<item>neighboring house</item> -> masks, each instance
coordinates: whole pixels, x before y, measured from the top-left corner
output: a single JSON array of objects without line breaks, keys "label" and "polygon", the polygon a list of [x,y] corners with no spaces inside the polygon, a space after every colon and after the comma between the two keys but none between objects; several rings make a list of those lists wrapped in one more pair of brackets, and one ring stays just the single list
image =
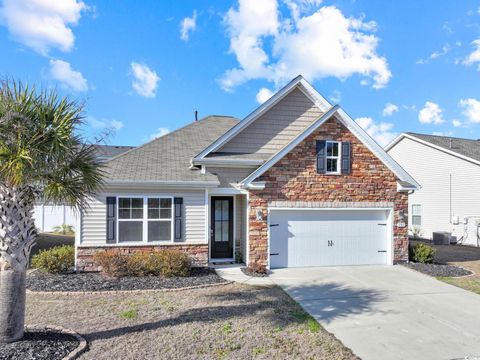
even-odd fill
[{"label": "neighboring house", "polygon": [[386,147],[386,151],[409,173],[422,185],[422,189],[409,196],[409,222],[411,229],[416,228],[421,231],[422,237],[431,239],[433,231],[442,231],[451,232],[460,243],[479,246],[480,206],[480,141],[476,140],[411,133],[404,133]]},{"label": "neighboring house", "polygon": [[[75,226],[77,222],[77,213],[72,207],[65,205],[57,205],[55,206],[39,200],[34,207],[34,213],[35,225],[40,232],[52,232],[55,227],[64,224]],[[109,159],[133,148],[132,146],[127,146],[94,145],[95,151],[99,160],[104,161]]]},{"label": "neighboring house", "polygon": [[389,264],[408,260],[407,211],[408,192],[419,188],[414,179],[404,170],[339,107],[330,105],[303,77],[298,76],[243,120],[225,116],[209,116],[106,161],[108,175],[105,189],[91,200],[89,209],[81,215],[77,237],[77,270],[97,270],[93,254],[108,249],[118,249],[123,252],[148,251],[163,248],[173,248],[188,252],[196,266],[236,260],[261,267],[283,267],[370,264]]}]

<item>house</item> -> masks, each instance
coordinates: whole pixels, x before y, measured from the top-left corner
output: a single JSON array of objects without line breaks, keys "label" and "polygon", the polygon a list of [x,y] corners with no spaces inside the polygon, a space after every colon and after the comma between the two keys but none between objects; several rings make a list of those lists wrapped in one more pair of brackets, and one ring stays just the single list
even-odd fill
[{"label": "house", "polygon": [[90,201],[90,207],[80,215],[76,243],[76,262],[78,270],[98,270],[93,258],[95,253],[114,248],[124,252],[151,251],[161,248],[179,249],[189,254],[194,264],[199,266],[236,260],[266,268],[366,264],[390,264],[408,260],[407,207],[408,193],[420,187],[416,181],[401,167],[337,105],[333,106],[299,75],[241,121],[229,116],[209,116],[106,161],[108,175],[105,188]]},{"label": "house", "polygon": [[412,133],[403,133],[386,147],[386,152],[422,185],[422,189],[409,196],[409,223],[415,232],[419,232],[422,237],[432,239],[432,232],[441,231],[450,232],[459,243],[479,246],[480,206],[480,142],[476,140]]},{"label": "house", "polygon": [[[34,217],[36,228],[41,232],[52,232],[55,227],[63,224],[70,225],[74,227],[77,222],[77,214],[73,208],[67,205],[52,205],[41,200],[36,202],[34,209]],[[93,145],[96,155],[99,160],[104,161],[133,148],[132,146],[116,146],[96,144],[97,145]]]}]

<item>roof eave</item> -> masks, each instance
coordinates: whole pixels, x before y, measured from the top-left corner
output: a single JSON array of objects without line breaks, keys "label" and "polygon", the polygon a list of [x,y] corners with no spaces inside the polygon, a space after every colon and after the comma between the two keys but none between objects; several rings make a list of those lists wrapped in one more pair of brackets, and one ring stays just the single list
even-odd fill
[{"label": "roof eave", "polygon": [[216,165],[229,166],[227,165],[238,166],[242,165],[245,166],[259,166],[261,165],[266,161],[258,159],[238,159],[234,160],[230,159],[223,159],[203,158],[192,158],[192,165]]},{"label": "roof eave", "polygon": [[111,186],[130,186],[153,187],[158,187],[185,188],[202,188],[217,187],[220,185],[220,181],[175,181],[171,180],[161,181],[150,181],[128,180],[107,180],[104,185]]}]

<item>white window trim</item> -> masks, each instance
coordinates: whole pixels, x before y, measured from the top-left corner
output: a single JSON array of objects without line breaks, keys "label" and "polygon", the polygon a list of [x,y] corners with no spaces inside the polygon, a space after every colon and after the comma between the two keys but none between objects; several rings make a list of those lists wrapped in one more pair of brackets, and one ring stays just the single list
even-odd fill
[{"label": "white window trim", "polygon": [[[411,223],[412,228],[413,226],[418,227],[422,226],[423,222],[423,208],[422,204],[416,203],[412,204],[411,205],[411,219],[412,225]],[[414,225],[413,222],[413,217],[415,216],[420,217],[420,225]],[[414,214],[413,208],[416,206],[419,206],[420,208],[420,214]]]},{"label": "white window trim", "polygon": [[[137,244],[150,245],[154,245],[170,243],[174,243],[174,197],[172,196],[140,195],[122,195],[116,197],[116,245],[128,246]],[[143,219],[119,219],[119,199],[123,198],[143,198]],[[171,215],[170,219],[148,219],[148,198],[171,199]],[[142,222],[142,241],[119,242],[119,223],[122,221],[137,221]],[[148,241],[148,221],[171,221],[171,236],[170,240]]]},{"label": "white window trim", "polygon": [[[341,174],[341,142],[337,141],[335,141],[327,140],[325,146],[325,174],[328,174],[337,175]],[[336,156],[328,156],[327,153],[328,143],[338,144],[338,155]],[[337,170],[335,171],[328,171],[327,168],[328,159],[336,159],[337,161]]]}]

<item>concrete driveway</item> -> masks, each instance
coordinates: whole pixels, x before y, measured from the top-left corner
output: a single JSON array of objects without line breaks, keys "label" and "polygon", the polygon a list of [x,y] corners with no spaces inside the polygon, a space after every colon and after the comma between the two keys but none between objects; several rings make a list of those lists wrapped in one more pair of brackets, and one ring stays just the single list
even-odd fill
[{"label": "concrete driveway", "polygon": [[353,267],[308,268],[281,269],[274,270],[271,279],[281,287],[307,311],[357,355],[365,360],[412,359],[431,360],[451,359],[480,358],[480,296],[441,282],[422,274],[400,266],[357,266]]}]

